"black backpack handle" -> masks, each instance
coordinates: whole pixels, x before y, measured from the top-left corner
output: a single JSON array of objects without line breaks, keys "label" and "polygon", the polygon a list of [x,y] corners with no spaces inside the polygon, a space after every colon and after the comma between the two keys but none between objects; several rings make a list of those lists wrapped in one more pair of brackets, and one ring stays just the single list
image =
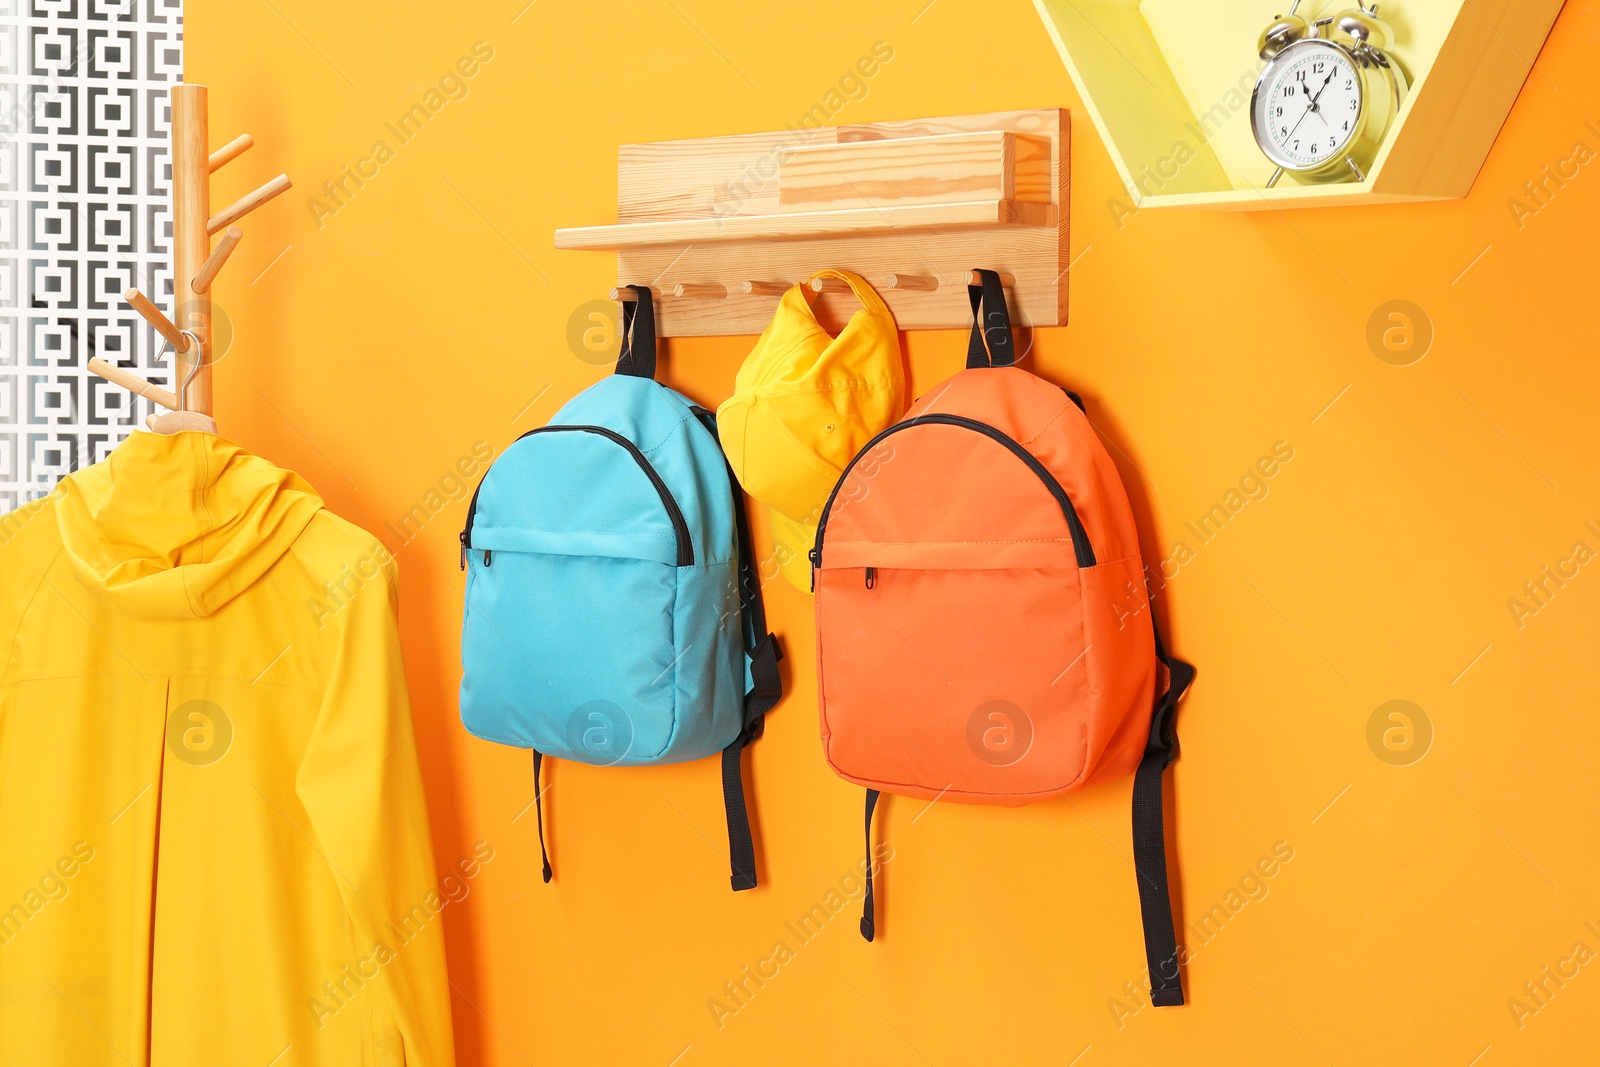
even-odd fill
[{"label": "black backpack handle", "polygon": [[622,303],[621,350],[614,373],[624,375],[654,379],[656,366],[656,327],[651,290],[647,286],[631,285],[623,287],[635,293],[636,299]]},{"label": "black backpack handle", "polygon": [[970,302],[974,317],[966,364],[968,368],[1013,366],[1015,362],[1015,349],[1010,318],[999,274],[994,270],[976,269],[980,284],[968,286]]}]

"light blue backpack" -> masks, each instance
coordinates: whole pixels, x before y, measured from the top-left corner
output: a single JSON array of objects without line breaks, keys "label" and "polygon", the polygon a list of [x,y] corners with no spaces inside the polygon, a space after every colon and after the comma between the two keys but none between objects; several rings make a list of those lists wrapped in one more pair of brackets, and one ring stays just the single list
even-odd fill
[{"label": "light blue backpack", "polygon": [[[463,567],[468,569],[462,642],[461,717],[468,731],[487,740],[533,750],[535,801],[539,801],[542,757],[552,756],[595,765],[653,765],[698,759],[720,752],[734,891],[753,888],[757,879],[741,773],[741,750],[761,734],[764,714],[780,699],[779,650],[766,625],[741,492],[717,441],[714,414],[655,381],[655,326],[650,290],[634,286],[638,300],[624,305],[622,354],[615,373],[574,397],[545,426],[524,434],[495,461],[474,494],[461,538]],[[544,881],[551,879],[540,800],[537,809]]]}]

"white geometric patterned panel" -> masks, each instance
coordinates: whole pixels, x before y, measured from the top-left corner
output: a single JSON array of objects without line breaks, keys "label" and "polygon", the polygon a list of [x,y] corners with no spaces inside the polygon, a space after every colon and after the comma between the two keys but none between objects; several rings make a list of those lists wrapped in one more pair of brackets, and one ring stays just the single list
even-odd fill
[{"label": "white geometric patterned panel", "polygon": [[160,352],[159,338],[120,300],[124,289],[137,286],[171,314],[168,87],[182,76],[182,0],[0,0],[0,514],[48,493],[62,476],[103,458],[154,406],[87,372],[87,361],[96,355],[170,388],[170,355]]}]

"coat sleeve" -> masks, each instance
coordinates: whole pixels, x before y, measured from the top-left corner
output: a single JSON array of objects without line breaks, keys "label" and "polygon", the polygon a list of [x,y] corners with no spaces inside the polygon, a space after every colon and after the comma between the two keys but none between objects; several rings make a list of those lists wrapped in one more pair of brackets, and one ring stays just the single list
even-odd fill
[{"label": "coat sleeve", "polygon": [[341,892],[356,945],[382,959],[379,980],[388,1012],[402,1037],[407,1067],[453,1067],[454,1055],[441,912],[445,903],[436,884],[431,839],[396,620],[396,578],[393,560],[375,541],[364,558],[378,575],[365,583],[325,625],[328,672],[318,717],[297,774],[296,791]]}]

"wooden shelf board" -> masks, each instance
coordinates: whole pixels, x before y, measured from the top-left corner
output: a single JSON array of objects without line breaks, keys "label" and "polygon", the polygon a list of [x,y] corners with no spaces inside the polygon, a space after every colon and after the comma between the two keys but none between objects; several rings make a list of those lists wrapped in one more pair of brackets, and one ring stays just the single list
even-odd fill
[{"label": "wooden shelf board", "polygon": [[613,250],[676,245],[805,239],[809,238],[972,229],[991,227],[1055,227],[1055,205],[1003,200],[983,200],[952,203],[878,206],[765,215],[738,215],[557,229],[554,247],[572,250]]},{"label": "wooden shelf board", "polygon": [[1376,204],[1437,201],[1447,198],[1438,195],[1400,193],[1376,190],[1367,184],[1338,184],[1326,186],[1289,186],[1286,180],[1274,189],[1256,188],[1236,189],[1219,192],[1157,194],[1139,200],[1140,208],[1184,208],[1226,211],[1252,211],[1296,208],[1335,204]]}]

